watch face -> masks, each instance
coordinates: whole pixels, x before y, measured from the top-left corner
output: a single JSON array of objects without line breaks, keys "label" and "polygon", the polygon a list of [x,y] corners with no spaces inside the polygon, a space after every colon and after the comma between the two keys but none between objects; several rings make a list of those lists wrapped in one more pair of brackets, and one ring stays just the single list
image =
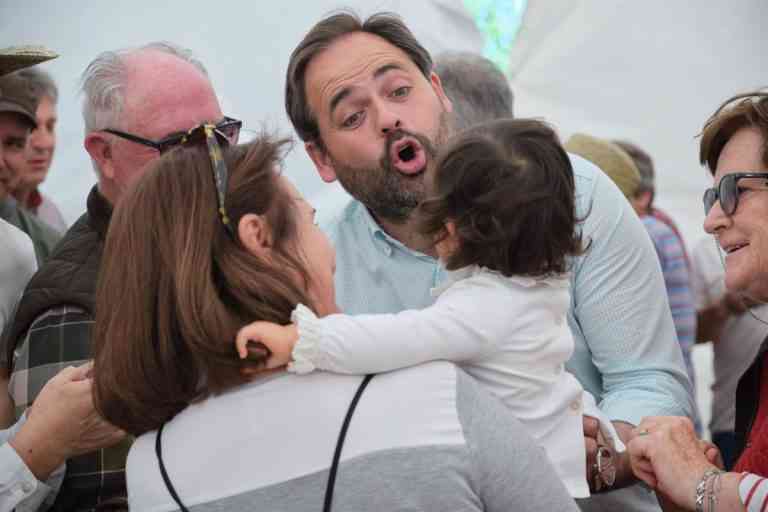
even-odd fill
[{"label": "watch face", "polygon": [[597,463],[598,475],[605,485],[605,486],[610,488],[615,483],[616,473],[616,469],[613,458],[613,454],[607,447],[599,447],[597,454]]}]

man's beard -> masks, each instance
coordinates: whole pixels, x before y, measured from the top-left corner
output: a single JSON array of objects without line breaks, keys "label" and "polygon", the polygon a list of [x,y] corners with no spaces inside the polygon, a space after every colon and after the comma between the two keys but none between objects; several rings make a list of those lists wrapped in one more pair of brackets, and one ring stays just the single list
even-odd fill
[{"label": "man's beard", "polygon": [[[434,142],[424,135],[404,130],[394,130],[388,134],[383,154],[379,160],[377,167],[356,167],[331,158],[337,178],[343,187],[349,194],[362,203],[373,213],[376,218],[399,224],[406,222],[413,210],[424,200],[426,193],[428,171],[432,168],[437,148],[445,142],[449,133],[449,123],[447,113],[441,112],[438,129]],[[394,167],[391,161],[391,146],[405,136],[415,138],[421,145],[426,157],[425,168],[414,175],[403,174]]]}]

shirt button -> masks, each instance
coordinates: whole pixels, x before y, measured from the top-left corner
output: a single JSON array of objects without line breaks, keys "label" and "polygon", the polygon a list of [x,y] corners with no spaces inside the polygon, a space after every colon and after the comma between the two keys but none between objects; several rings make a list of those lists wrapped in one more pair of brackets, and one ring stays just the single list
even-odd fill
[{"label": "shirt button", "polygon": [[581,409],[581,401],[579,400],[574,400],[570,405],[571,409],[575,411],[580,411]]},{"label": "shirt button", "polygon": [[28,494],[29,493],[33,492],[34,488],[32,484],[28,482],[24,482],[21,488],[23,492]]}]

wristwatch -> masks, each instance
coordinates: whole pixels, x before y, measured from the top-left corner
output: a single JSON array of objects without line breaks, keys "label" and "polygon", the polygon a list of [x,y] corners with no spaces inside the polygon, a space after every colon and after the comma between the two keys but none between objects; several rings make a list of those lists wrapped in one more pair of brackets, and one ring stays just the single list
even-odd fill
[{"label": "wristwatch", "polygon": [[604,446],[599,446],[597,451],[595,464],[593,465],[594,471],[594,486],[595,492],[599,492],[608,490],[614,485],[616,476],[616,470],[613,453],[610,449]]}]

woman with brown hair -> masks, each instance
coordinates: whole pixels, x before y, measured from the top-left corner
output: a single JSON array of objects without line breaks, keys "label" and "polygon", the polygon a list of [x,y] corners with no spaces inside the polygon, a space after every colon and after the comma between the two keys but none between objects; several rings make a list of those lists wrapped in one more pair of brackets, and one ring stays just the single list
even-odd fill
[{"label": "woman with brown hair", "polygon": [[188,145],[163,155],[118,205],[108,234],[98,290],[95,341],[95,390],[97,407],[110,422],[139,437],[128,454],[127,481],[130,506],[136,510],[236,510],[253,509],[307,510],[334,504],[337,510],[387,509],[454,510],[577,510],[550,464],[512,415],[468,377],[449,363],[433,363],[370,378],[325,374],[299,378],[281,370],[260,374],[250,383],[248,375],[267,360],[268,352],[257,347],[248,361],[239,360],[232,342],[241,325],[257,319],[286,324],[296,304],[305,303],[320,317],[336,310],[332,280],[334,252],[313,220],[314,210],[278,171],[282,145],[263,136],[251,144],[220,150],[213,127],[204,126],[190,132],[189,143],[204,139],[208,149]]}]

